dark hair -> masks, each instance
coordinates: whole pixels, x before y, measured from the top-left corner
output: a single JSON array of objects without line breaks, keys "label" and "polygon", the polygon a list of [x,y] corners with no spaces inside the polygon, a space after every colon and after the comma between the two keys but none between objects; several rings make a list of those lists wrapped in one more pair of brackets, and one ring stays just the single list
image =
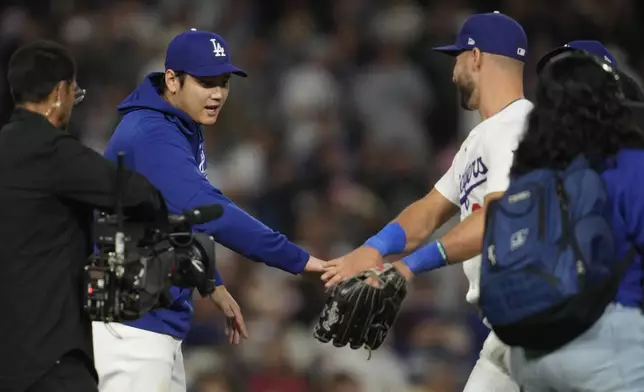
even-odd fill
[{"label": "dark hair", "polygon": [[527,129],[515,152],[511,175],[519,175],[537,168],[564,169],[577,155],[585,155],[597,169],[602,167],[607,158],[614,156],[622,148],[644,148],[644,134],[634,123],[631,111],[624,103],[624,95],[619,77],[609,65],[594,57],[583,53],[568,52],[558,56],[549,63],[540,75],[537,87],[535,106],[529,116]]},{"label": "dark hair", "polygon": [[634,102],[644,102],[644,92],[640,86],[639,82],[629,75],[624,73],[620,73],[620,80],[623,92],[626,100]]},{"label": "dark hair", "polygon": [[626,98],[626,105],[632,112],[634,121],[640,129],[644,129],[644,93],[638,82],[633,78],[627,75],[623,75],[624,77],[622,80],[625,98]]},{"label": "dark hair", "polygon": [[60,81],[72,82],[75,78],[76,72],[76,65],[69,51],[59,44],[51,41],[38,41],[24,45],[17,49],[12,55],[9,61],[7,78],[15,103],[36,102],[44,101]]}]

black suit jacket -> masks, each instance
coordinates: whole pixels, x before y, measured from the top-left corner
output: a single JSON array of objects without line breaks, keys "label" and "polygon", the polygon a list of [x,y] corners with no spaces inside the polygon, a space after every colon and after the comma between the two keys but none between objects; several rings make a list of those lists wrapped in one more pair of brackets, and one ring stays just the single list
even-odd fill
[{"label": "black suit jacket", "polygon": [[[63,354],[75,351],[82,355],[94,375],[91,323],[84,311],[82,302],[83,280],[83,269],[93,248],[91,230],[94,208],[111,209],[115,203],[116,166],[65,132],[54,127],[41,115],[22,109],[16,109],[9,122],[0,131],[0,345],[3,355],[0,355],[0,391],[22,391],[48,371]],[[143,177],[127,170],[124,196],[125,212],[135,219],[152,221],[167,213],[159,192]]]}]

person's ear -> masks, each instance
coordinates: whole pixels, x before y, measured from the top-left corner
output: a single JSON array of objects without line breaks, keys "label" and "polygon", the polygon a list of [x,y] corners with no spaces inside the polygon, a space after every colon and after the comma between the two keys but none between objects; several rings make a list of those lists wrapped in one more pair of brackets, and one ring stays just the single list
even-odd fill
[{"label": "person's ear", "polygon": [[471,52],[472,58],[471,62],[473,71],[478,71],[481,69],[483,60],[483,54],[478,48],[474,48]]},{"label": "person's ear", "polygon": [[64,81],[60,81],[56,86],[54,89],[53,93],[54,101],[52,105],[54,108],[58,108],[62,106],[62,100],[64,95],[64,91],[69,88],[68,82]]},{"label": "person's ear", "polygon": [[181,83],[179,77],[173,70],[170,69],[166,70],[166,71],[164,76],[166,88],[169,92],[173,94],[177,93],[180,89],[181,87]]}]

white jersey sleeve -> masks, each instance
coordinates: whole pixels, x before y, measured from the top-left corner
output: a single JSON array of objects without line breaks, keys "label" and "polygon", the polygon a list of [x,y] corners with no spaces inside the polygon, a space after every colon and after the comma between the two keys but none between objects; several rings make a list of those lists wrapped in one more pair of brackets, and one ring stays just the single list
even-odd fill
[{"label": "white jersey sleeve", "polygon": [[434,187],[438,192],[455,205],[460,207],[459,190],[459,186],[456,179],[454,166],[455,166],[456,157],[455,157],[450,167],[446,173],[441,177]]},{"label": "white jersey sleeve", "polygon": [[514,152],[524,131],[525,121],[508,121],[499,124],[493,129],[487,130],[484,142],[484,160],[488,165],[489,171],[487,177],[487,194],[495,192],[502,192],[506,190],[509,184],[509,175],[511,167],[513,163]]}]

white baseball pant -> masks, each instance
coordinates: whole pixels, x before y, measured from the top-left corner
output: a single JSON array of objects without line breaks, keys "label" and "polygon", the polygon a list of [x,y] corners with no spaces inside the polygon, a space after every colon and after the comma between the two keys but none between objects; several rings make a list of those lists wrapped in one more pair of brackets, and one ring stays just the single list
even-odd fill
[{"label": "white baseball pant", "polygon": [[510,348],[498,339],[494,332],[490,332],[484,344],[479,357],[472,371],[463,392],[520,392],[520,386],[509,376],[510,352]]},{"label": "white baseball pant", "polygon": [[95,364],[99,377],[99,392],[140,392],[144,391],[167,392],[186,392],[186,383],[181,346],[181,340],[170,336],[132,327],[118,323],[112,323],[92,322]]}]

